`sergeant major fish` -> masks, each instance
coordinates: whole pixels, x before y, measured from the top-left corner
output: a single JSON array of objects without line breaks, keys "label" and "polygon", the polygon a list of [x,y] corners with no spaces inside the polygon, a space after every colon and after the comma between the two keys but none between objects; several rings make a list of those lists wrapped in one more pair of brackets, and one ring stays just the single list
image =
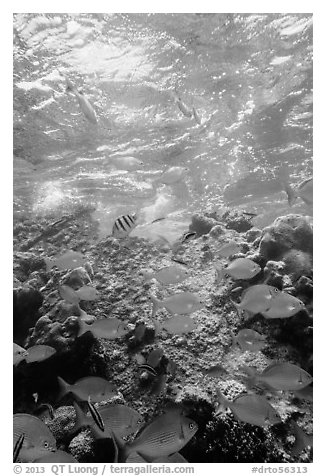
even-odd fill
[{"label": "sergeant major fish", "polygon": [[130,233],[137,225],[137,215],[138,214],[134,213],[133,214],[123,215],[117,218],[114,223],[112,231],[112,236],[116,238],[123,238],[127,237]]}]

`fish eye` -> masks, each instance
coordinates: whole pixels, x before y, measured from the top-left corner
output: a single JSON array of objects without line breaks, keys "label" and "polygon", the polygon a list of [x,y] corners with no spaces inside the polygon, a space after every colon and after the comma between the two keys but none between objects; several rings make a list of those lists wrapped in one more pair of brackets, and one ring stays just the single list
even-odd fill
[{"label": "fish eye", "polygon": [[194,423],[190,423],[189,425],[189,429],[192,430],[196,427],[195,426]]},{"label": "fish eye", "polygon": [[139,419],[137,422],[138,426],[139,425],[142,423],[142,419]]},{"label": "fish eye", "polygon": [[45,449],[49,448],[49,444],[46,440],[44,443],[44,448],[47,448]]},{"label": "fish eye", "polygon": [[275,293],[279,293],[279,289],[275,287],[274,290]]}]

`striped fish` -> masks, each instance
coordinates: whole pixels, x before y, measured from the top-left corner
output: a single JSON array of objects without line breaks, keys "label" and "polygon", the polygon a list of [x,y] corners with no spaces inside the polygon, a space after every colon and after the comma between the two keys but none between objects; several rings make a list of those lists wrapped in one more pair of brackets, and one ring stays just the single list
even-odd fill
[{"label": "striped fish", "polygon": [[95,407],[91,400],[89,396],[87,402],[90,413],[96,424],[103,433],[105,430],[104,423],[102,418],[98,411]]},{"label": "striped fish", "polygon": [[17,461],[19,453],[23,445],[25,437],[25,435],[26,434],[22,433],[17,440],[15,446],[14,444],[13,457],[13,462],[15,463]]},{"label": "striped fish", "polygon": [[151,365],[145,364],[141,364],[143,365],[139,365],[138,369],[140,370],[144,370],[148,372],[150,374],[154,376],[157,376],[157,372],[156,371]]},{"label": "striped fish", "polygon": [[135,213],[133,214],[123,215],[117,218],[115,222],[114,223],[112,231],[112,236],[116,238],[123,238],[127,237],[130,233],[137,225],[137,214]]}]

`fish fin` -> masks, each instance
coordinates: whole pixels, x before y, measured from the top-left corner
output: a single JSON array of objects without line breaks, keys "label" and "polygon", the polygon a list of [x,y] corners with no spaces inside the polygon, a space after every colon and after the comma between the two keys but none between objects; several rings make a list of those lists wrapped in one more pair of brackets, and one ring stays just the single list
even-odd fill
[{"label": "fish fin", "polygon": [[230,300],[232,304],[233,304],[236,309],[239,319],[242,319],[242,310],[239,304],[234,301],[231,298]]},{"label": "fish fin", "polygon": [[154,318],[158,309],[162,307],[162,301],[159,301],[155,296],[151,295],[149,296],[153,304],[152,311],[152,316],[150,317]]},{"label": "fish fin", "polygon": [[295,441],[295,442],[290,452],[291,456],[298,456],[303,450],[309,446],[312,447],[312,435],[307,435],[298,424],[294,421],[291,422],[291,427],[294,433]]},{"label": "fish fin", "polygon": [[218,266],[216,268],[216,272],[215,283],[216,285],[220,283],[220,282],[224,276],[225,274],[224,269]]},{"label": "fish fin", "polygon": [[240,367],[240,370],[244,371],[248,376],[245,384],[249,389],[254,387],[257,382],[257,374],[256,370],[252,367],[251,367],[244,365]]},{"label": "fish fin", "polygon": [[285,192],[286,192],[288,200],[289,205],[292,206],[295,201],[297,197],[297,195],[295,191],[292,188],[287,181],[285,181],[281,180],[282,187]]},{"label": "fish fin", "polygon": [[76,418],[75,425],[71,431],[74,433],[78,432],[82,428],[91,426],[91,421],[85,414],[82,410],[80,406],[75,402],[73,402],[74,410],[75,408]]},{"label": "fish fin", "polygon": [[139,463],[150,462],[142,456],[139,452],[134,452],[127,456],[126,463]]},{"label": "fish fin", "polygon": [[57,399],[59,402],[63,397],[63,396],[70,392],[70,387],[72,387],[59,376],[57,376],[57,380],[59,385],[59,395]]},{"label": "fish fin", "polygon": [[[92,330],[90,328],[91,326],[85,323],[81,318],[81,316],[79,316],[78,319],[79,328],[78,330],[77,337],[79,337],[85,333]],[[84,311],[83,311],[84,313],[86,312]]]}]

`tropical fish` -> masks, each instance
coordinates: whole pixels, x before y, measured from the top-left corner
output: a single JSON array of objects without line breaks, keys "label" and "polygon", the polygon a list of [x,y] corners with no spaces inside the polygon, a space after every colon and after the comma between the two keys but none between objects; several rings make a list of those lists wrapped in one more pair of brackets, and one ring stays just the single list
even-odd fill
[{"label": "tropical fish", "polygon": [[266,345],[265,341],[266,337],[251,329],[241,329],[236,336],[231,332],[232,339],[234,347],[238,343],[242,351],[248,351],[255,352],[259,351]]},{"label": "tropical fish", "polygon": [[179,314],[189,314],[196,311],[201,309],[205,306],[196,295],[190,292],[181,292],[162,300],[164,301],[160,301],[155,297],[150,294],[150,298],[153,304],[152,313],[153,318],[156,314],[157,310],[161,308],[166,308],[172,315]]},{"label": "tropical fish", "polygon": [[156,279],[158,281],[162,284],[166,285],[171,284],[176,284],[181,282],[188,278],[188,271],[176,266],[170,266],[161,269],[156,272],[149,272],[142,270],[141,272],[146,282],[152,279]]},{"label": "tropical fish", "polygon": [[25,360],[26,356],[28,355],[28,351],[22,347],[15,343],[13,343],[13,365],[18,365],[21,361]]},{"label": "tropical fish", "polygon": [[261,267],[253,261],[247,258],[238,258],[233,261],[225,268],[221,268],[217,267],[216,270],[217,274],[216,281],[217,285],[225,275],[228,275],[235,279],[250,279],[257,275],[261,271]]},{"label": "tropical fish", "polygon": [[101,416],[95,406],[91,401],[91,399],[89,395],[87,402],[90,413],[94,421],[99,429],[103,432],[105,431],[104,423]]},{"label": "tropical fish", "polygon": [[152,461],[160,457],[167,456],[180,450],[185,446],[198,430],[197,424],[192,420],[181,415],[178,416],[175,412],[170,413],[166,413],[156,418],[141,431],[132,443],[124,445],[124,442],[119,442],[120,446],[122,445],[122,458],[124,462],[130,454],[136,453],[147,461]]},{"label": "tropical fish", "polygon": [[[19,459],[22,462],[33,462],[37,457],[41,457],[45,451],[51,451],[56,449],[56,440],[47,426],[38,418],[32,415],[23,413],[18,413],[13,415],[13,446],[18,452],[18,446],[20,446]],[[23,443],[21,445],[21,435],[24,435]]]},{"label": "tropical fish", "polygon": [[157,327],[158,331],[161,328],[165,329],[168,332],[174,335],[180,335],[188,333],[192,331],[197,328],[198,324],[195,320],[185,315],[176,315],[161,323],[157,321],[158,322]]},{"label": "tropical fish", "polygon": [[62,255],[55,258],[45,258],[46,266],[46,272],[50,271],[55,265],[59,270],[63,270],[74,269],[83,266],[85,263],[86,259],[81,253],[71,250]]},{"label": "tropical fish", "polygon": [[187,167],[177,166],[173,166],[166,170],[157,180],[162,183],[167,185],[171,185],[178,182],[179,181],[183,178],[188,170],[188,168]]},{"label": "tropical fish", "polygon": [[157,372],[156,371],[151,365],[145,364],[140,364],[138,368],[139,370],[143,370],[154,376],[157,376]]},{"label": "tropical fish", "polygon": [[268,311],[272,305],[272,299],[281,292],[275,287],[264,284],[260,284],[251,286],[242,292],[241,301],[239,304],[231,300],[232,303],[236,308],[240,318],[241,316],[241,311],[244,310],[254,314],[260,313],[264,311]]},{"label": "tropical fish", "polygon": [[13,461],[14,463],[17,461],[19,454],[20,451],[23,445],[24,439],[25,439],[25,435],[26,434],[22,433],[17,440],[14,446],[13,455]]},{"label": "tropical fish", "polygon": [[304,389],[297,390],[293,392],[296,398],[297,398],[313,402],[313,386],[311,385],[309,385],[303,388]]},{"label": "tropical fish", "polygon": [[74,431],[86,427],[91,428],[93,435],[96,439],[107,438],[112,437],[112,430],[117,437],[125,438],[135,433],[144,425],[144,419],[139,413],[126,405],[118,404],[109,404],[99,407],[97,410],[102,420],[105,430],[103,431],[99,430],[93,419],[85,415],[85,414],[78,405],[74,401],[74,406],[76,413],[76,421]]},{"label": "tropical fish", "polygon": [[192,111],[193,115],[194,118],[198,125],[201,125],[201,119],[198,114],[195,108],[193,107]]},{"label": "tropical fish", "polygon": [[181,244],[182,244],[196,238],[197,234],[196,232],[188,232],[184,233],[181,239]]},{"label": "tropical fish", "polygon": [[163,349],[159,348],[152,350],[148,356],[147,359],[146,363],[154,368],[158,366],[160,363],[163,356]]},{"label": "tropical fish", "polygon": [[115,222],[114,223],[112,231],[112,236],[116,238],[123,238],[127,237],[130,233],[137,225],[137,215],[138,214],[134,213],[133,214],[123,215],[117,218]]},{"label": "tropical fish", "polygon": [[78,337],[89,331],[90,331],[95,338],[109,339],[111,340],[122,337],[127,334],[129,330],[126,324],[116,318],[110,318],[100,319],[95,321],[91,324],[87,324],[78,317],[78,321],[80,326],[78,333]]},{"label": "tropical fish", "polygon": [[307,179],[300,183],[297,187],[293,188],[289,185],[289,183],[285,181],[281,181],[283,188],[287,194],[288,200],[289,205],[292,206],[296,199],[300,198],[309,206],[313,206],[313,177]]},{"label": "tropical fish", "polygon": [[36,345],[27,349],[28,353],[26,360],[27,363],[38,362],[40,362],[49,358],[54,355],[56,351],[53,347],[46,345]]},{"label": "tropical fish", "polygon": [[58,288],[59,293],[61,298],[67,302],[71,303],[72,304],[78,304],[80,300],[80,298],[74,289],[67,285],[60,285]]},{"label": "tropical fish", "polygon": [[75,398],[81,401],[87,401],[90,396],[93,402],[99,402],[110,399],[117,394],[116,386],[112,383],[100,377],[87,377],[80,379],[73,384],[69,384],[62,379],[60,376],[57,377],[60,389],[60,393],[58,399],[59,401],[65,394],[72,393]]},{"label": "tropical fish", "polygon": [[185,117],[191,118],[193,114],[193,112],[185,103],[184,104],[180,98],[177,98],[176,102],[180,110]]},{"label": "tropical fish", "polygon": [[265,427],[276,424],[281,422],[281,418],[265,397],[254,394],[244,394],[239,396],[232,402],[225,398],[218,388],[217,390],[217,397],[219,404],[217,414],[224,412],[226,408],[230,409],[237,420],[254,425],[262,427]]},{"label": "tropical fish", "polygon": [[301,427],[294,421],[292,421],[291,424],[291,429],[293,430],[295,438],[295,442],[294,445],[291,450],[290,454],[292,457],[297,456],[306,448],[309,447],[311,448],[313,445],[313,435],[309,435],[303,431]]},{"label": "tropical fish", "polygon": [[296,365],[286,362],[284,363],[273,363],[265,368],[260,374],[252,367],[243,366],[243,368],[249,375],[248,383],[249,387],[262,383],[275,390],[299,390],[309,385],[313,380],[310,374]]},{"label": "tropical fish", "polygon": [[241,247],[236,241],[232,240],[229,241],[217,249],[216,251],[219,256],[227,258],[232,255],[237,253],[241,252]]},{"label": "tropical fish", "polygon": [[266,318],[286,318],[291,317],[298,313],[301,310],[305,308],[305,306],[303,302],[297,298],[285,292],[278,292],[272,300],[271,303],[271,307],[265,311],[261,311],[261,314]]},{"label": "tropical fish", "polygon": [[59,450],[52,452],[47,452],[49,453],[45,455],[40,458],[35,460],[34,462],[39,463],[70,463],[68,462],[76,463],[78,462],[71,454],[61,450]]},{"label": "tropical fish", "polygon": [[142,161],[134,157],[130,156],[116,156],[114,157],[110,157],[110,159],[114,164],[117,167],[121,170],[125,170],[130,171],[138,169],[144,164]]},{"label": "tropical fish", "polygon": [[90,301],[94,301],[98,299],[99,299],[99,294],[97,290],[93,287],[88,285],[84,285],[75,292],[80,300]]},{"label": "tropical fish", "polygon": [[173,454],[172,455],[158,458],[154,460],[153,461],[153,462],[160,463],[188,463],[188,461],[179,453],[177,452]]},{"label": "tropical fish", "polygon": [[227,373],[226,369],[221,365],[219,364],[215,364],[217,365],[212,366],[208,369],[202,369],[202,372],[206,375],[210,376],[211,377],[220,377],[223,373]]},{"label": "tropical fish", "polygon": [[94,109],[88,100],[81,91],[79,91],[76,89],[68,78],[66,78],[66,91],[71,93],[74,94],[83,113],[88,120],[94,124],[97,124],[97,117]]},{"label": "tropical fish", "polygon": [[160,395],[160,394],[165,392],[166,390],[166,384],[168,376],[166,373],[163,373],[157,377],[152,386],[150,393],[152,395]]}]

